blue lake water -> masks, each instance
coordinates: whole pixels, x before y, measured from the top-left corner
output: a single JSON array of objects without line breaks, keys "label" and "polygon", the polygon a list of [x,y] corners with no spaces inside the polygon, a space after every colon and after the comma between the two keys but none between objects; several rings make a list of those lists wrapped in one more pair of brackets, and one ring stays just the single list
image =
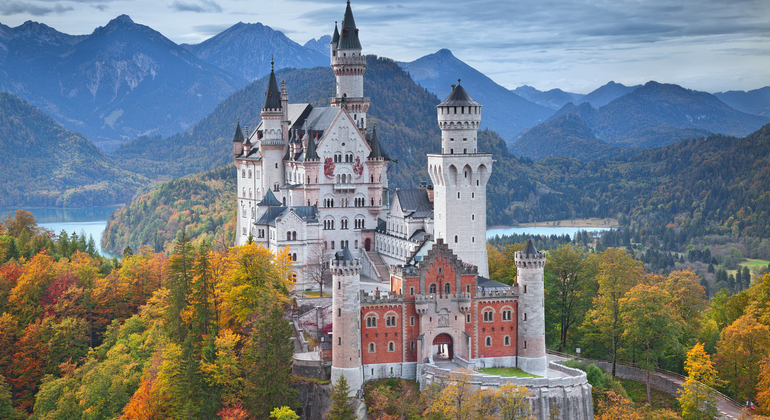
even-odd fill
[{"label": "blue lake water", "polygon": [[508,235],[517,234],[521,235],[525,234],[530,235],[543,235],[548,236],[555,235],[559,236],[567,234],[572,238],[574,237],[577,232],[582,231],[592,232],[607,231],[611,229],[610,227],[562,227],[558,226],[554,227],[539,227],[515,227],[491,229],[487,230],[487,238],[493,238],[497,235]]},{"label": "blue lake water", "polygon": [[[106,207],[70,208],[40,208],[24,209],[31,212],[35,217],[39,226],[50,229],[58,235],[63,229],[71,236],[73,232],[78,234],[85,233],[86,238],[93,236],[100,254],[110,257],[113,255],[100,248],[100,242],[103,231],[106,227],[108,217],[118,206],[108,206]],[[0,208],[0,216],[4,216],[8,213],[18,209]]]}]

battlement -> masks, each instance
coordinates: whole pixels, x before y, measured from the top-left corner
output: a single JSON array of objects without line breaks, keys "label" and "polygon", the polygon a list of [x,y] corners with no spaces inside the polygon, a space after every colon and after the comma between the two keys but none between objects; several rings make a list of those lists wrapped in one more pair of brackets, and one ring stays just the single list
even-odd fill
[{"label": "battlement", "polygon": [[399,294],[394,294],[384,293],[372,295],[367,294],[362,292],[361,304],[382,304],[397,303],[401,303],[405,302],[404,296]]},{"label": "battlement", "polygon": [[481,297],[487,298],[506,297],[510,297],[517,298],[519,295],[518,289],[518,285],[514,285],[510,289],[500,290],[487,290],[482,287],[477,287],[477,299]]},{"label": "battlement", "polygon": [[398,265],[400,266],[391,266],[390,269],[395,275],[400,277],[419,276],[419,271],[418,267],[414,266],[404,266]]},{"label": "battlement", "polygon": [[330,268],[333,275],[340,276],[356,275],[360,275],[362,268],[362,264],[360,258],[350,259],[346,259],[332,259],[330,264]]},{"label": "battlement", "polygon": [[538,251],[533,254],[529,253],[525,253],[524,251],[520,251],[515,253],[514,257],[515,261],[516,268],[543,268],[546,262],[546,253],[542,251]]}]

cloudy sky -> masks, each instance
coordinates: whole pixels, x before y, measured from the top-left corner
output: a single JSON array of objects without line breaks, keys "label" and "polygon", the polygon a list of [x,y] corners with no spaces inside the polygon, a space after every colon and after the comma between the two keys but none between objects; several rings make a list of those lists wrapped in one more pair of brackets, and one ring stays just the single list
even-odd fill
[{"label": "cloudy sky", "polygon": [[[654,80],[705,91],[748,90],[770,85],[770,0],[461,0],[352,0],[353,11],[365,52],[408,62],[446,47],[459,58],[508,88],[527,84],[542,90],[557,88],[579,93],[587,93],[611,80],[628,85]],[[68,34],[87,34],[120,14],[128,14],[135,22],[150,26],[177,43],[198,43],[240,21],[251,23],[259,22],[281,31],[299,44],[332,32],[334,21],[343,19],[345,0],[0,0],[0,23],[14,27],[28,20],[41,22]]]}]

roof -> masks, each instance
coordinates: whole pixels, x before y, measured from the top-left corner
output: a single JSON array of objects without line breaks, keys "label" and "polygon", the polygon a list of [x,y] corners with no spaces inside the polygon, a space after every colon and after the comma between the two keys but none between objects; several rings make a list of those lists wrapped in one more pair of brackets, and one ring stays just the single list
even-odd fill
[{"label": "roof", "polygon": [[346,245],[343,249],[335,254],[335,259],[339,261],[354,261],[354,259],[348,247]]},{"label": "roof", "polygon": [[340,36],[337,26],[337,22],[335,20],[335,27],[331,42],[332,43],[336,44],[339,42]]},{"label": "roof", "polygon": [[265,213],[253,224],[258,225],[266,225],[275,226],[275,220],[279,217],[281,217],[291,212],[295,213],[299,217],[311,221],[315,221],[318,211],[316,206],[297,206],[289,207],[277,206],[275,207],[269,207]]},{"label": "roof", "polygon": [[422,241],[426,236],[430,236],[429,235],[425,230],[421,229],[415,231],[413,235],[408,239],[411,241],[419,242]]},{"label": "roof", "polygon": [[280,203],[270,189],[269,191],[269,188],[267,192],[260,203],[258,203],[258,206],[280,206],[282,205],[281,201]]},{"label": "roof", "polygon": [[442,102],[437,107],[448,106],[482,106],[478,102],[474,101],[460,84],[456,85],[458,86],[452,85],[452,91],[448,97]]},{"label": "roof", "polygon": [[368,158],[374,159],[378,159],[380,158],[388,160],[389,156],[385,152],[378,140],[376,133],[376,129],[373,125],[371,135],[369,140],[370,140],[371,153],[369,154]]},{"label": "roof", "polygon": [[432,217],[433,213],[433,205],[430,201],[428,195],[427,190],[423,189],[397,189],[395,193],[394,202],[397,198],[400,207],[405,216],[406,217],[419,218]]},{"label": "roof", "polygon": [[407,265],[415,266],[421,261],[422,261],[427,254],[432,249],[435,242],[431,240],[426,240],[413,254],[411,258],[407,261]]},{"label": "roof", "polygon": [[234,137],[233,142],[238,142],[243,143],[244,141],[244,135],[242,129],[241,129],[239,121],[238,121]]},{"label": "roof", "polygon": [[268,89],[265,95],[265,100],[264,104],[263,109],[281,109],[281,96],[274,71],[274,63],[271,59],[271,72],[268,85]]},{"label": "roof", "polygon": [[308,138],[307,145],[305,149],[305,153],[304,160],[313,159],[319,159],[318,155],[315,141],[314,137],[311,132]]},{"label": "roof", "polygon": [[355,23],[350,5],[350,1],[348,0],[344,17],[342,24],[342,32],[337,48],[340,49],[356,49],[361,50],[362,48],[359,40],[358,33]]},{"label": "roof", "polygon": [[529,239],[525,248],[521,253],[527,257],[535,257],[539,256],[539,254],[533,243],[534,242],[530,239]]},{"label": "roof", "polygon": [[507,289],[511,286],[480,276],[478,276],[477,286],[487,289],[497,289],[502,288]]}]

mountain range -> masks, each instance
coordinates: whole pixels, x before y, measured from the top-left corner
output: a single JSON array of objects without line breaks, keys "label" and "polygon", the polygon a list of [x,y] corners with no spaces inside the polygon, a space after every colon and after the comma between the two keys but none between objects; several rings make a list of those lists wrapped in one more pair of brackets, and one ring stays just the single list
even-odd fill
[{"label": "mountain range", "polygon": [[717,92],[714,95],[728,105],[738,110],[749,114],[770,117],[770,85],[762,88],[748,91],[739,91]]}]

